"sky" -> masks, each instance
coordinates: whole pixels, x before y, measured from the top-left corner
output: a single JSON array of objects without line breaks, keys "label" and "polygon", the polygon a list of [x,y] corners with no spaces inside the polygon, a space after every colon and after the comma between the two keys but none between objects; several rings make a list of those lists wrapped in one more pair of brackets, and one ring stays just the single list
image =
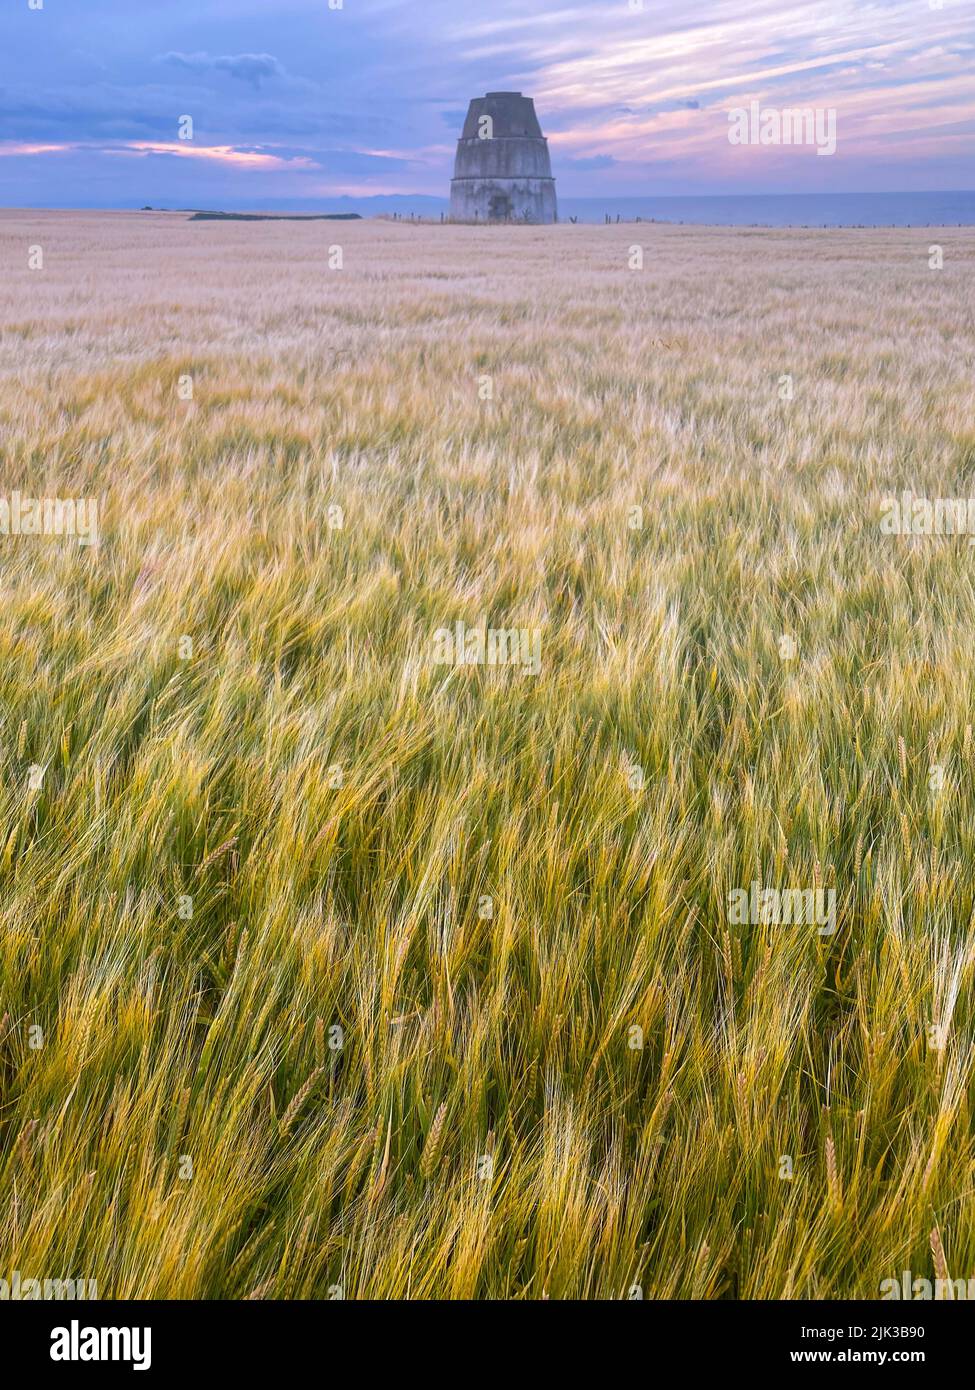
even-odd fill
[{"label": "sky", "polygon": [[[490,90],[516,90],[532,96],[550,147],[560,197],[632,197],[743,193],[912,191],[975,188],[975,0],[632,0],[132,0],[4,0],[0,14],[0,206],[274,208],[325,209],[345,196],[448,194],[454,151],[468,102]],[[812,146],[730,144],[729,113],[756,100],[761,107],[835,110],[836,154],[822,158]]]}]

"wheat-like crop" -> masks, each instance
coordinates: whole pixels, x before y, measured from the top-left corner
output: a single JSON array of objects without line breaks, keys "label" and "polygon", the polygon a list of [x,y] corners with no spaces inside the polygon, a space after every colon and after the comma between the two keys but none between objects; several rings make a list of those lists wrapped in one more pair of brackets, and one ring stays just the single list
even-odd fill
[{"label": "wheat-like crop", "polygon": [[[376,224],[194,224],[177,215],[16,214],[0,218],[0,497],[98,499],[98,546],[68,536],[0,535],[0,1193],[0,1277],[89,1277],[107,1297],[431,1298],[733,1298],[871,1297],[902,1270],[975,1275],[972,1036],[975,789],[971,759],[974,558],[964,536],[884,534],[885,496],[967,497],[975,488],[975,245],[964,231],[772,231],[639,226],[476,229]],[[728,894],[751,886],[835,896],[835,923],[732,919]],[[506,633],[510,660],[439,661],[434,642],[458,628]],[[930,242],[944,245],[945,270],[928,268]]]}]

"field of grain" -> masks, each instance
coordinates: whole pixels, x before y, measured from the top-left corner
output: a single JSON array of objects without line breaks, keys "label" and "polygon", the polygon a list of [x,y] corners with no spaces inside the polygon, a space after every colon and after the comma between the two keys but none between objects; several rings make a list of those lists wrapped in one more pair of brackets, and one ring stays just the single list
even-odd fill
[{"label": "field of grain", "polygon": [[[95,1278],[101,1298],[876,1298],[887,1277],[975,1277],[975,921],[975,553],[965,536],[888,536],[879,525],[885,495],[975,496],[975,239],[971,231],[781,231],[642,226],[471,229],[397,224],[191,223],[177,214],[24,214],[0,214],[0,497],[97,499],[98,546],[67,536],[0,536],[0,1276]],[[730,893],[753,884],[835,893],[835,926],[731,921]],[[532,633],[539,666],[438,663],[434,635],[457,624]]]}]

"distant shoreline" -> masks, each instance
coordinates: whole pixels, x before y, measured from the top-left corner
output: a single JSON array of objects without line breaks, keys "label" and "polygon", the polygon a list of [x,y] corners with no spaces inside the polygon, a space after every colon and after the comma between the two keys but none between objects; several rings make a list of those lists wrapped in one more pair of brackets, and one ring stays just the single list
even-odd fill
[{"label": "distant shoreline", "polygon": [[[197,211],[188,216],[190,221],[224,221],[247,222],[288,221],[339,221],[364,220],[361,214],[352,212],[307,214],[223,212]],[[150,207],[145,207],[139,211],[145,212],[164,211]]]}]

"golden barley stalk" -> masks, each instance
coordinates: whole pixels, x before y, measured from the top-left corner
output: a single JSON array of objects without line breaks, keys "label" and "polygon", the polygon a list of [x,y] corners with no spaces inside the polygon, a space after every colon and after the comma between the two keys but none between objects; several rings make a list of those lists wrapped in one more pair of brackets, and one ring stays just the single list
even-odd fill
[{"label": "golden barley stalk", "polygon": [[733,960],[732,956],[730,936],[726,928],[722,934],[723,948],[723,959],[726,977],[729,988],[733,985],[734,979]]},{"label": "golden barley stalk", "polygon": [[658,1101],[650,1118],[641,1135],[642,1142],[647,1142],[651,1136],[661,1133],[665,1125],[673,1102],[673,1091],[668,1089]]},{"label": "golden barley stalk", "polygon": [[443,1101],[437,1111],[424,1145],[420,1167],[420,1176],[425,1180],[429,1179],[436,1168],[440,1157],[441,1146],[444,1135],[444,1127],[447,1111],[447,1102]]},{"label": "golden barley stalk", "polygon": [[317,1066],[310,1074],[303,1086],[290,1102],[282,1118],[280,1125],[280,1130],[283,1135],[287,1134],[303,1105],[323,1068]]},{"label": "golden barley stalk", "polygon": [[391,1149],[392,1131],[392,1112],[390,1112],[386,1134],[385,1144],[381,1161],[376,1172],[375,1178],[369,1193],[369,1199],[370,1203],[376,1202],[384,1190],[388,1174]]},{"label": "golden barley stalk", "polygon": [[26,1124],[21,1131],[15,1144],[14,1151],[16,1161],[22,1161],[25,1156],[30,1143],[31,1137],[38,1123],[36,1118],[32,1118]]},{"label": "golden barley stalk", "polygon": [[185,1087],[181,1090],[174,1123],[173,1134],[177,1142],[181,1139],[184,1131],[190,1096],[190,1087]]},{"label": "golden barley stalk", "polygon": [[266,1281],[247,1294],[245,1301],[263,1300],[274,1284],[273,1278]]},{"label": "golden barley stalk", "polygon": [[828,1188],[830,1203],[834,1210],[838,1211],[842,1205],[842,1195],[837,1164],[835,1145],[831,1135],[826,1138],[825,1149],[825,1154]]},{"label": "golden barley stalk", "polygon": [[236,844],[237,838],[236,833],[225,842],[210,853],[203,861],[200,866],[201,871],[205,869],[210,865],[221,857]]},{"label": "golden barley stalk", "polygon": [[954,1298],[954,1290],[950,1280],[947,1262],[939,1229],[935,1225],[930,1234],[930,1245],[933,1257],[936,1279],[946,1281],[947,1296],[950,1300]]}]

